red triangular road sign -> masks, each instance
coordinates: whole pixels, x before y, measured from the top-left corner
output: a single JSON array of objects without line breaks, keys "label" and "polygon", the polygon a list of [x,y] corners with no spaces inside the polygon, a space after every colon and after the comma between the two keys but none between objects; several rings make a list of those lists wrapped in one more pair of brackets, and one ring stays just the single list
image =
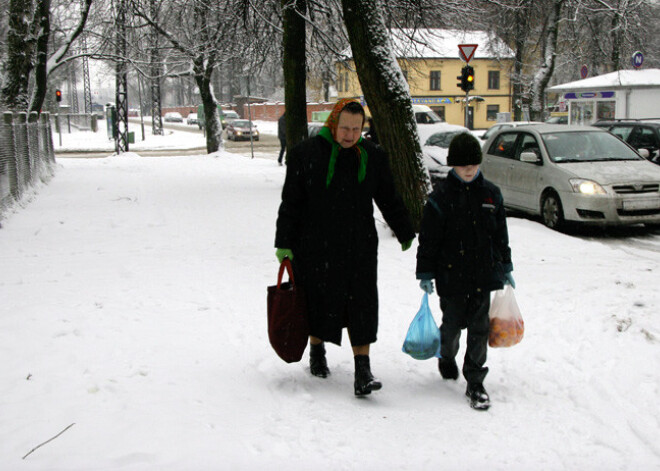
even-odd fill
[{"label": "red triangular road sign", "polygon": [[469,63],[473,56],[478,46],[477,44],[459,44],[458,46],[459,50],[459,54],[462,59],[467,63]]}]

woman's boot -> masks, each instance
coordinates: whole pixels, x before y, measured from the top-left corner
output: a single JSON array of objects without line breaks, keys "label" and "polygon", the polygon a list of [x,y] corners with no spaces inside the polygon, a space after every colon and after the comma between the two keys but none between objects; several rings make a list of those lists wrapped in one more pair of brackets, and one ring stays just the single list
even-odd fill
[{"label": "woman's boot", "polygon": [[354,357],[355,363],[355,380],[354,387],[356,396],[360,396],[369,394],[373,391],[380,390],[382,386],[381,382],[377,381],[373,376],[370,369],[370,359],[368,355],[357,355]]},{"label": "woman's boot", "polygon": [[325,355],[326,351],[323,342],[317,344],[310,344],[310,371],[312,375],[323,378],[327,377],[330,373],[328,368],[326,359]]}]

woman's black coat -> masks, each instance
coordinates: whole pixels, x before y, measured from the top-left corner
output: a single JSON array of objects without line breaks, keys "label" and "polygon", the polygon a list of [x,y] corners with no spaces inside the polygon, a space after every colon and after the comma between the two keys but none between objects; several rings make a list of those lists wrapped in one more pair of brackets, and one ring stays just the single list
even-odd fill
[{"label": "woman's black coat", "polygon": [[275,247],[292,249],[294,255],[293,264],[297,283],[304,287],[307,294],[311,335],[340,345],[342,336],[342,327],[348,327],[352,346],[375,343],[378,325],[377,260],[378,239],[373,214],[373,200],[377,204],[386,221],[401,243],[410,240],[415,236],[408,212],[395,189],[386,153],[366,140],[361,143],[368,155],[366,175],[363,183],[358,183],[358,158],[356,149],[340,149],[331,183],[326,189],[326,182],[331,146],[323,137],[317,136],[303,142],[291,150],[277,223]]}]

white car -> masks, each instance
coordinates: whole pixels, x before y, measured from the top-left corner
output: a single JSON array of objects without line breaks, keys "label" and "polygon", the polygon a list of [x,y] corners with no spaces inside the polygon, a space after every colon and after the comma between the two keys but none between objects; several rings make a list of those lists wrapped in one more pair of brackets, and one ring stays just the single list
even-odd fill
[{"label": "white car", "polygon": [[626,225],[643,224],[654,226],[660,223],[660,167],[643,158],[630,146],[604,129],[590,126],[554,125],[541,124],[502,129],[491,136],[483,146],[483,160],[481,168],[485,177],[497,185],[502,191],[505,207],[539,216],[547,227],[559,229],[567,222],[596,225]]},{"label": "white car", "polygon": [[164,121],[167,122],[178,122],[182,123],[183,122],[183,118],[181,114],[177,112],[167,112],[164,117]]},{"label": "white car", "polygon": [[191,125],[195,124],[199,124],[197,113],[189,113],[186,120],[186,124]]},{"label": "white car", "polygon": [[421,145],[423,145],[430,136],[435,133],[444,131],[445,129],[446,122],[440,117],[429,107],[425,105],[412,105],[418,133]]}]

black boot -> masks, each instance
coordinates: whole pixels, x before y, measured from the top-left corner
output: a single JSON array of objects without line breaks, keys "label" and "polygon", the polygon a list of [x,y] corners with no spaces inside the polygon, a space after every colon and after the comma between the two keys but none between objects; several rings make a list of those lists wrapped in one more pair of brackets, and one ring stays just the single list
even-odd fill
[{"label": "black boot", "polygon": [[327,377],[330,373],[328,368],[326,359],[325,355],[326,351],[323,342],[315,345],[310,343],[310,371],[312,375],[323,378]]},{"label": "black boot", "polygon": [[487,410],[490,406],[490,401],[489,396],[480,382],[475,384],[468,384],[467,388],[465,393],[472,408],[478,410]]},{"label": "black boot", "polygon": [[443,379],[448,379],[455,380],[459,377],[459,373],[456,362],[454,359],[439,358],[438,363],[438,367],[441,375]]},{"label": "black boot", "polygon": [[354,388],[356,397],[369,394],[373,391],[380,390],[382,386],[382,383],[373,378],[370,368],[370,360],[368,355],[357,355],[354,357],[355,363],[355,379]]}]

